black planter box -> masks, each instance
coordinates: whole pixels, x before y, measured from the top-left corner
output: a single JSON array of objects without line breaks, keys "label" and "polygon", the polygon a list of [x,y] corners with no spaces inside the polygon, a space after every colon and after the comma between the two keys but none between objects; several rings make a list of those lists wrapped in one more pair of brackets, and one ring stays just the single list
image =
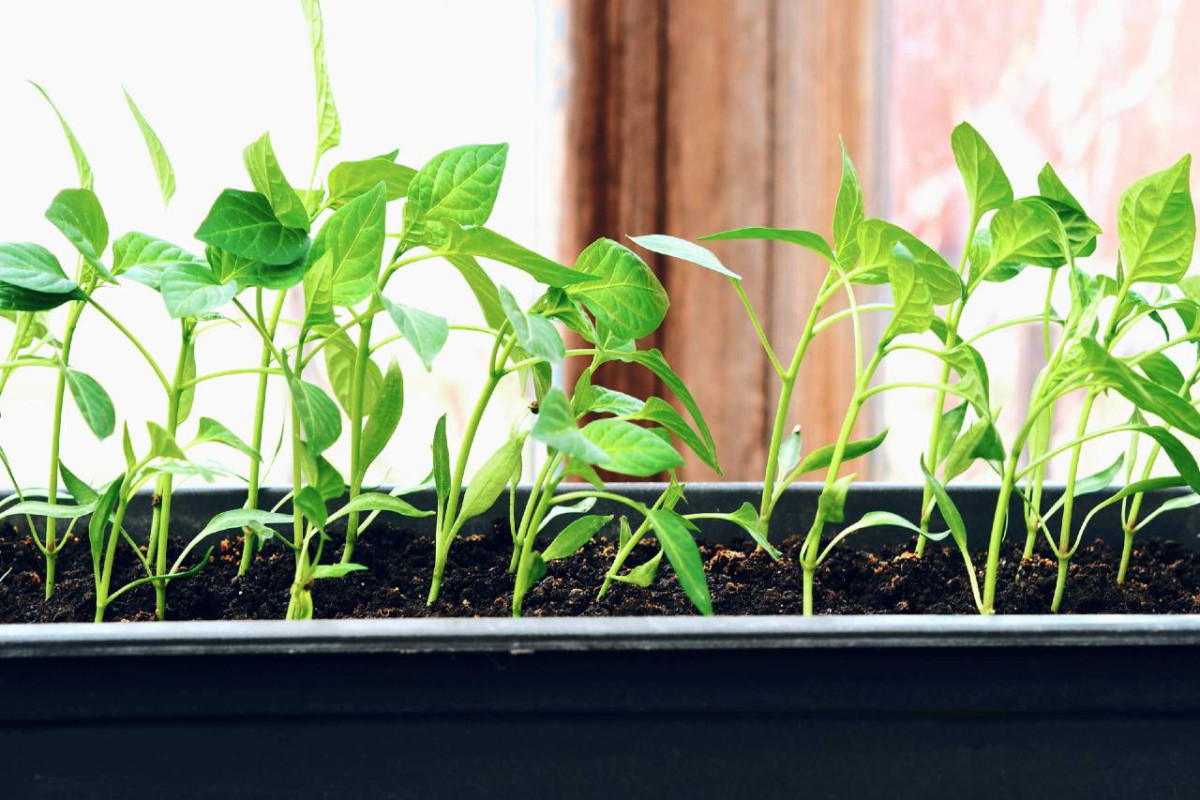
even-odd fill
[{"label": "black planter box", "polygon": [[[1189,751],[1200,730],[1200,618],[1112,616],[1108,617],[817,617],[221,622],[0,626],[0,798],[306,798],[869,798],[1200,797],[1200,772]],[[919,505],[919,488],[881,486],[852,491],[848,519],[875,507],[910,513]],[[688,510],[731,510],[757,494],[751,485],[690,487]],[[179,519],[197,521],[240,502],[232,491],[197,491],[178,494]],[[814,487],[798,486],[777,513],[779,535],[803,530],[816,498]],[[986,531],[995,490],[966,488],[955,493],[970,529]],[[1195,509],[1168,516],[1156,533],[1182,535],[1194,547],[1200,516]],[[902,535],[881,532],[859,540],[863,546]],[[620,487],[642,498],[654,488]],[[732,535],[715,527],[706,536]]]}]

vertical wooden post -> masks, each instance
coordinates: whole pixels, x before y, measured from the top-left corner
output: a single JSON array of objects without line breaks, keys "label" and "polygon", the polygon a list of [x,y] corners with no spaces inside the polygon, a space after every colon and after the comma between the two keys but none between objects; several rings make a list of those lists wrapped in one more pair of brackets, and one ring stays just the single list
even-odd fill
[{"label": "vertical wooden post", "polygon": [[[728,228],[752,224],[810,228],[828,235],[841,164],[838,134],[843,135],[870,193],[874,162],[874,89],[877,0],[577,0],[571,4],[571,92],[563,248],[567,261],[594,237],[660,232],[691,238]],[[672,309],[654,340],[696,396],[714,432],[726,479],[760,480],[778,391],[777,380],[737,299],[723,279],[705,270],[649,258],[671,295]],[[803,252],[783,245],[730,241],[714,248],[740,274],[777,350],[790,354],[824,269]],[[852,382],[850,326],[834,326],[810,350],[795,401],[795,420],[804,427],[806,450],[834,439]],[[642,396],[662,390],[655,379],[636,367],[622,367],[600,376],[605,385]],[[712,472],[690,456],[681,476],[695,481],[714,478]]]}]

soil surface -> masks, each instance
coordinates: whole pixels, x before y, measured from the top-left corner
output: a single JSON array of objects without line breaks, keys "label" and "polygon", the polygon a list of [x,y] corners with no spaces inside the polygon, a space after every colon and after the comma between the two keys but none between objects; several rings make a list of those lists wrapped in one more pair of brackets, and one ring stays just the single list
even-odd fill
[{"label": "soil surface", "polygon": [[[425,603],[433,561],[433,542],[403,531],[374,528],[358,543],[355,560],[369,568],[343,578],[318,581],[313,592],[316,617],[509,616],[513,579],[507,570],[512,547],[506,524],[487,535],[461,535],[452,547],[440,601],[430,608]],[[975,614],[963,562],[956,550],[931,548],[921,560],[912,556],[910,544],[869,553],[849,547],[838,548],[817,573],[814,596],[818,614]],[[1114,583],[1120,554],[1099,543],[1079,549],[1073,560],[1063,611],[1067,613],[1191,613],[1200,611],[1200,555],[1170,541],[1148,540],[1137,545],[1125,586]],[[292,554],[275,543],[259,556],[247,576],[237,578],[241,540],[222,541],[201,573],[172,583],[168,591],[168,619],[279,619],[284,616],[293,574]],[[547,576],[530,591],[525,603],[525,616],[654,615],[695,614],[664,558],[655,583],[644,589],[617,583],[599,602],[595,598],[615,551],[611,542],[595,540],[573,557],[549,563]],[[93,573],[86,542],[74,539],[60,555],[55,596],[44,601],[43,559],[30,540],[9,527],[0,531],[0,623],[91,621],[94,615]],[[702,547],[715,613],[727,615],[800,613],[802,576],[797,564],[800,539],[785,541],[783,559],[776,563],[749,543]],[[1048,613],[1058,564],[1044,557],[1023,563],[1015,542],[1003,553],[996,609],[1001,613]],[[130,621],[152,619],[154,590],[145,584],[114,600],[106,619]],[[141,575],[133,555],[125,548],[111,583],[114,589]],[[638,546],[628,566],[643,562],[657,551],[649,537]]]}]

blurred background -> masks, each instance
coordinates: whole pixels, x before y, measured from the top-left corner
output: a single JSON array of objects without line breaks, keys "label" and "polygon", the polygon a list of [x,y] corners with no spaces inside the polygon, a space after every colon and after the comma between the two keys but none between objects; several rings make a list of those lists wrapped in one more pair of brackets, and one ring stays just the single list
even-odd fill
[{"label": "blurred background", "polygon": [[[325,1],[326,46],[344,137],[327,165],[399,148],[399,161],[416,167],[441,149],[467,142],[508,141],[512,149],[492,228],[568,264],[593,237],[662,232],[689,237],[749,224],[810,228],[828,235],[843,138],[865,184],[868,212],[907,227],[955,263],[967,232],[967,209],[948,141],[953,125],[968,119],[989,140],[1019,194],[1033,192],[1037,172],[1047,159],[1106,232],[1088,268],[1113,273],[1116,203],[1125,184],[1178,159],[1200,135],[1200,88],[1187,67],[1200,42],[1200,4],[1168,0],[446,0],[436,3]],[[42,83],[74,128],[93,166],[113,238],[133,228],[201,250],[191,234],[222,187],[248,188],[240,150],[268,129],[285,171],[302,185],[314,145],[313,78],[304,21],[294,0],[189,2],[46,0],[0,6],[0,102],[7,111],[0,157],[0,240],[37,241],[67,260],[70,249],[41,214],[57,191],[76,183],[73,163],[53,113],[26,80]],[[651,259],[672,297],[672,312],[653,340],[690,385],[714,429],[727,480],[759,479],[775,401],[772,374],[735,296],[716,274]],[[432,423],[444,411],[459,432],[483,378],[484,344],[461,334],[443,351],[431,376],[403,344],[390,351],[405,371],[406,415],[374,478],[407,483],[425,476]],[[728,243],[715,250],[742,276],[777,349],[791,351],[821,272],[795,249],[758,243]],[[71,361],[101,379],[136,435],[165,414],[163,397],[148,369],[102,318],[86,313]],[[834,327],[810,350],[794,410],[808,449],[832,441],[840,424],[852,375],[850,329]],[[44,486],[54,378],[48,369],[20,371],[4,394],[0,436],[23,484]],[[861,421],[863,431],[891,428],[888,444],[854,468],[862,478],[911,481],[926,435],[933,397],[908,390],[877,397]],[[983,345],[1003,423],[1017,420],[1041,358],[1040,333],[1013,329]],[[458,322],[472,322],[479,312],[457,274],[431,263],[398,274],[390,295]],[[177,338],[157,295],[132,283],[105,299],[165,363],[174,360]],[[73,408],[67,408],[64,461],[87,480],[108,480],[121,462],[119,435],[97,443]],[[1032,270],[1011,283],[993,285],[965,316],[963,331],[976,331],[1041,297],[1046,276]],[[201,385],[197,406],[241,433],[251,426],[254,378],[238,377]],[[177,171],[178,194],[164,211],[142,141],[120,93],[125,86],[162,139]],[[243,366],[258,355],[251,332],[230,327],[205,336],[199,351],[201,372]],[[475,453],[486,458],[528,402],[511,384],[489,412]],[[887,361],[885,380],[928,380],[935,366],[920,356]],[[644,396],[662,389],[642,372],[607,373],[606,384]],[[1084,467],[1109,464],[1124,441],[1088,445]],[[517,272],[496,267],[497,280],[530,300],[535,288]],[[690,460],[685,479],[713,480],[712,472]],[[1114,401],[1098,412],[1111,421],[1128,413]],[[286,479],[282,454],[273,478]]]}]

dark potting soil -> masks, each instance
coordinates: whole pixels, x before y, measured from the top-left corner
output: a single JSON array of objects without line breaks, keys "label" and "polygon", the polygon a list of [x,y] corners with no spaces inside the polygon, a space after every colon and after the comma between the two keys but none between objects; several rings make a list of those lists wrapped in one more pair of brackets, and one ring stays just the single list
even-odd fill
[{"label": "dark potting soil", "polygon": [[[507,569],[512,549],[507,527],[498,525],[490,535],[461,535],[452,547],[440,601],[431,608],[425,604],[433,560],[433,542],[404,531],[372,530],[358,543],[354,560],[369,568],[343,578],[318,581],[313,592],[317,617],[509,616],[513,580]],[[922,559],[912,556],[910,542],[870,553],[845,546],[834,552],[816,575],[815,602],[818,613],[855,614],[974,614],[963,561],[956,550],[931,547]],[[1137,545],[1126,584],[1114,583],[1120,554],[1098,542],[1080,549],[1073,559],[1063,612],[1068,613],[1192,613],[1200,610],[1200,555],[1170,541],[1148,540]],[[238,537],[221,542],[200,574],[171,583],[168,593],[168,619],[281,619],[285,613],[293,571],[291,553],[271,544],[244,578],[237,577],[241,543]],[[617,583],[599,602],[595,597],[615,551],[611,542],[595,540],[571,558],[549,563],[547,576],[531,590],[525,605],[525,616],[662,615],[695,613],[664,558],[655,583],[644,589]],[[43,560],[31,541],[8,526],[0,532],[0,623],[92,621],[94,613],[93,574],[86,543],[74,538],[60,555],[56,593],[44,601]],[[797,565],[799,538],[784,542],[784,557],[777,563],[748,543],[701,547],[716,614],[798,614],[801,606],[801,574]],[[1048,613],[1056,579],[1057,563],[1043,556],[1021,564],[1019,548],[1013,543],[1002,557],[996,606],[1000,613]],[[108,609],[107,620],[151,620],[154,606],[153,588],[144,584],[117,598]],[[143,574],[132,554],[125,549],[113,576],[113,589]],[[630,567],[650,557],[657,547],[647,538],[636,548]]]}]

